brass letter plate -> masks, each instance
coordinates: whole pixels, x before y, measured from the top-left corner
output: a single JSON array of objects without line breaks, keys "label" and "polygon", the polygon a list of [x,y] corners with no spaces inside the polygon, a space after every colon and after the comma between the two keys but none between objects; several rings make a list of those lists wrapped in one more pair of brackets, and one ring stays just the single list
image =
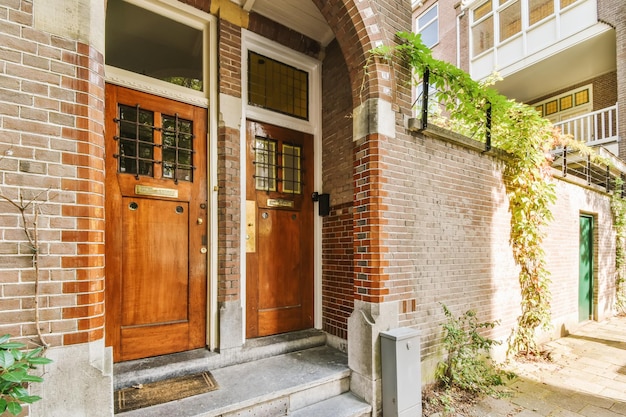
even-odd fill
[{"label": "brass letter plate", "polygon": [[176,189],[162,188],[149,186],[139,185],[135,185],[135,194],[138,195],[154,196],[174,198],[178,198],[178,190]]},{"label": "brass letter plate", "polygon": [[270,207],[278,207],[293,208],[294,206],[294,201],[282,199],[268,199],[267,202],[267,206]]}]

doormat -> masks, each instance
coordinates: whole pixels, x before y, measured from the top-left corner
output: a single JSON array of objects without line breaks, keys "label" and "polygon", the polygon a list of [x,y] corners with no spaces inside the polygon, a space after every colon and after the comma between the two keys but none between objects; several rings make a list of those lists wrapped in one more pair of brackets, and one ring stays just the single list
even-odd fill
[{"label": "doormat", "polygon": [[212,391],[218,389],[218,385],[209,371],[197,374],[184,376],[164,380],[123,389],[116,391],[114,395],[114,403],[115,413],[133,410],[177,400]]}]

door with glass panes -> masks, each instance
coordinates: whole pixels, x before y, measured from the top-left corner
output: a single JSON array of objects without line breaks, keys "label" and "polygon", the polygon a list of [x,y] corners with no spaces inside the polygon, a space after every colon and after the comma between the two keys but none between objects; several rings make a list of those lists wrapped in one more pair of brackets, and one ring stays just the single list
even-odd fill
[{"label": "door with glass panes", "polygon": [[106,229],[107,343],[113,346],[114,360],[121,361],[165,354],[202,347],[206,341],[207,255],[206,109],[107,84],[106,89]]},{"label": "door with glass panes", "polygon": [[313,293],[314,289],[313,244],[313,203],[311,197],[313,190],[313,139],[311,135],[263,123],[248,121],[247,129],[246,225],[245,229],[246,249],[246,318],[248,338],[263,336],[309,328],[313,327]]}]

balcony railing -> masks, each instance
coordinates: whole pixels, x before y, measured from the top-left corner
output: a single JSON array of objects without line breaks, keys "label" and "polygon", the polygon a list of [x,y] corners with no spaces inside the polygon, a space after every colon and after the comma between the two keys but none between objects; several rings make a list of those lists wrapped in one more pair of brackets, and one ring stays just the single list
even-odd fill
[{"label": "balcony railing", "polygon": [[[553,124],[560,129],[562,133],[569,134],[575,139],[585,142],[588,146],[605,148],[599,151],[603,156],[618,160],[609,153],[605,153],[605,149],[616,155],[618,150],[617,145],[619,140],[618,127],[618,107],[616,103],[616,105],[559,122]],[[595,184],[610,192],[615,185],[615,178],[619,176],[624,179],[623,163],[619,162],[620,167],[611,169],[608,165],[594,163],[589,156],[580,155],[576,150],[565,148],[559,148],[552,151],[554,161],[552,166],[562,171],[563,178],[569,175],[583,179],[589,185]]]},{"label": "balcony railing", "polygon": [[559,122],[553,124],[555,127],[560,128],[562,133],[572,135],[574,139],[584,142],[589,146],[597,146],[601,145],[606,146],[618,142],[618,133],[617,129],[618,123],[617,103],[616,105]]}]

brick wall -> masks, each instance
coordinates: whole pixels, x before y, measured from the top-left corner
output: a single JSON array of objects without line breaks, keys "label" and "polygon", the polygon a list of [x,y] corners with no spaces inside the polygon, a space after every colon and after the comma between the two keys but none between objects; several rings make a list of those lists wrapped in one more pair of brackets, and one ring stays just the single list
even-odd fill
[{"label": "brick wall", "polygon": [[[218,197],[218,302],[233,301],[239,299],[241,295],[240,264],[241,255],[240,242],[241,231],[240,218],[241,194],[240,179],[240,131],[232,127],[220,126],[218,130],[217,151],[217,173],[219,190]],[[221,19],[219,23],[219,93],[241,98],[241,28]]]},{"label": "brick wall", "polygon": [[331,194],[331,213],[323,219],[322,244],[322,279],[323,329],[333,335],[347,339],[347,320],[353,309],[353,212],[352,208],[353,188],[352,178],[353,162],[352,122],[350,115],[352,111],[352,99],[348,71],[337,42],[333,41],[326,49],[325,57],[322,67],[322,125],[323,129],[322,148],[322,170],[323,192]]},{"label": "brick wall", "polygon": [[[489,334],[503,341],[508,337],[520,311],[519,302],[518,268],[514,263],[509,242],[510,217],[504,182],[502,162],[496,157],[483,154],[477,142],[475,150],[461,142],[420,135],[408,138],[398,137],[389,148],[389,156],[398,160],[389,170],[388,176],[395,179],[384,186],[391,197],[388,211],[404,213],[395,220],[387,214],[389,235],[386,241],[389,265],[388,299],[400,300],[398,315],[402,326],[414,326],[422,331],[422,354],[425,362],[435,361],[441,349],[441,325],[444,319],[440,303],[446,304],[456,316],[473,308],[481,321],[500,320],[500,325]],[[595,217],[594,291],[595,317],[601,320],[611,315],[614,298],[614,273],[615,249],[608,195],[567,181],[556,179],[558,199],[553,209],[555,220],[549,225],[544,243],[551,279],[553,329],[543,335],[542,339],[555,336],[566,330],[571,331],[578,323],[578,292],[579,216],[584,213]]]},{"label": "brick wall", "polygon": [[[33,28],[32,2],[15,0],[0,5],[0,98],[0,192],[12,201],[27,205],[26,220],[29,231],[33,232],[34,209],[38,211],[39,266],[41,322],[41,330],[48,342],[54,345],[72,344],[102,339],[104,323],[104,183],[103,117],[104,99],[103,58],[101,53],[86,45],[38,31]],[[35,276],[33,265],[33,250],[25,240],[23,219],[11,204],[4,202],[0,204],[1,245],[0,262],[0,331],[35,342],[34,311]]]}]

